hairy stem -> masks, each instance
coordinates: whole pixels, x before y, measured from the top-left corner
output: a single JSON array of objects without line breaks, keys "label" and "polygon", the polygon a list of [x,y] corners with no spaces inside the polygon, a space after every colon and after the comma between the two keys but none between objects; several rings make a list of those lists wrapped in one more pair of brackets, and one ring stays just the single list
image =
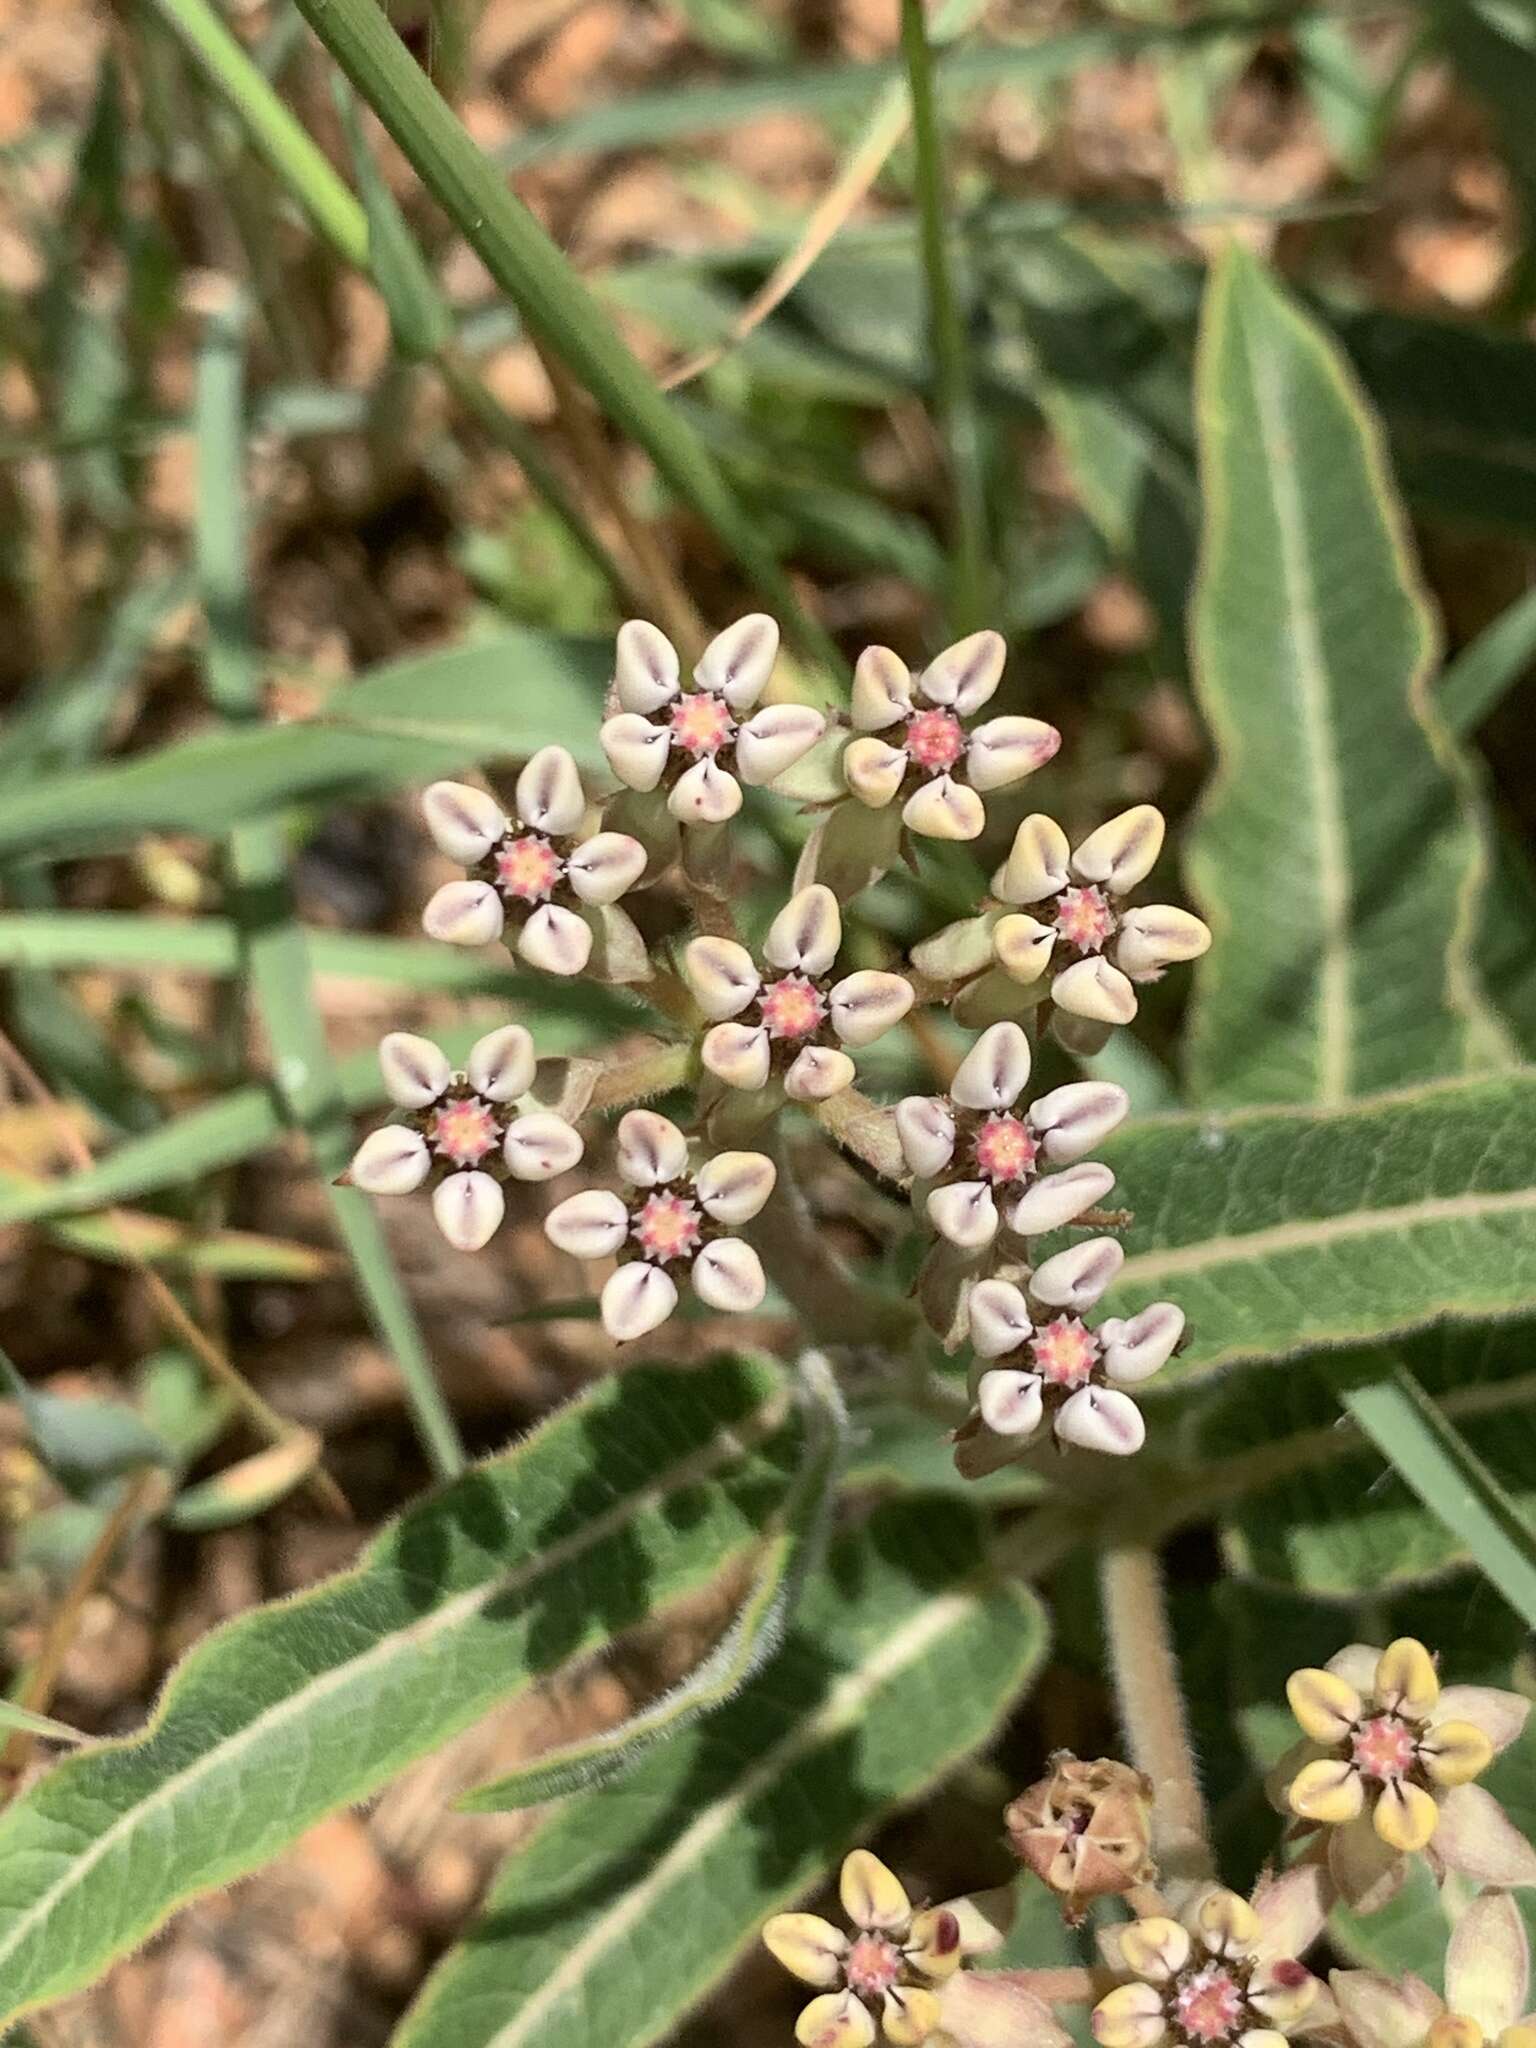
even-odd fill
[{"label": "hairy stem", "polygon": [[604,1070],[594,1086],[588,1107],[600,1111],[621,1108],[655,1097],[683,1085],[689,1079],[693,1062],[693,1048],[687,1044],[658,1044],[622,1055]]},{"label": "hairy stem", "polygon": [[810,1335],[821,1343],[906,1345],[915,1330],[915,1310],[908,1302],[895,1300],[857,1280],[831,1248],[824,1230],[818,1226],[796,1181],[787,1147],[776,1132],[762,1140],[779,1171],[775,1196],[754,1222],[750,1234],[770,1278],[796,1309]]}]

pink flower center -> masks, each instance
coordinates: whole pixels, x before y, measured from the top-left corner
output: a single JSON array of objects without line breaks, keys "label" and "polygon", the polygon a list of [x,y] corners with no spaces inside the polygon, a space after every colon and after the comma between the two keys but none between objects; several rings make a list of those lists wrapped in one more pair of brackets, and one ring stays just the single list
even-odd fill
[{"label": "pink flower center", "polygon": [[1058,899],[1055,921],[1058,932],[1072,946],[1083,952],[1098,952],[1116,929],[1116,919],[1103,892],[1095,886],[1065,889]]},{"label": "pink flower center", "polygon": [[859,1935],[851,1945],[844,1963],[845,1980],[850,1989],[864,1996],[878,1998],[898,1982],[902,1965],[901,1953],[893,1943],[880,1934],[866,1932]]},{"label": "pink flower center", "polygon": [[530,903],[545,901],[550,896],[561,875],[562,863],[549,841],[531,834],[503,841],[497,849],[495,859],[498,886],[505,896]]},{"label": "pink flower center", "polygon": [[673,705],[670,718],[673,745],[697,757],[713,756],[734,734],[734,724],[729,709],[721,697],[707,691],[699,691],[682,696]]},{"label": "pink flower center", "polygon": [[974,1157],[978,1172],[995,1183],[1023,1180],[1034,1169],[1039,1149],[1039,1140],[1022,1120],[1008,1115],[992,1115],[981,1127],[974,1140]]},{"label": "pink flower center", "polygon": [[1229,2040],[1243,2023],[1246,2002],[1238,1983],[1223,1969],[1212,1965],[1196,1974],[1177,1993],[1174,2002],[1175,2017],[1184,2034],[1193,2041],[1214,2042]]},{"label": "pink flower center", "polygon": [[909,720],[905,746],[909,759],[933,774],[951,769],[965,751],[966,742],[964,731],[958,719],[951,713],[938,709],[917,712]]},{"label": "pink flower center", "polygon": [[631,1234],[646,1256],[659,1263],[692,1257],[698,1246],[701,1234],[701,1213],[693,1201],[673,1193],[658,1190],[649,1196],[634,1217]]},{"label": "pink flower center", "polygon": [[827,1014],[826,1001],[814,982],[804,976],[790,975],[770,984],[761,997],[759,1006],[761,1021],[771,1037],[778,1040],[803,1039],[819,1029]]},{"label": "pink flower center", "polygon": [[470,1097],[449,1102],[435,1112],[428,1136],[438,1155],[457,1166],[474,1167],[496,1148],[500,1134],[492,1108],[478,1098]]},{"label": "pink flower center", "polygon": [[1087,1383],[1099,1355],[1099,1344],[1095,1335],[1075,1317],[1061,1316],[1037,1330],[1029,1347],[1036,1367],[1045,1380],[1057,1387],[1075,1389]]},{"label": "pink flower center", "polygon": [[1417,1746],[1414,1734],[1407,1724],[1393,1714],[1384,1714],[1357,1725],[1351,1737],[1352,1761],[1363,1775],[1383,1782],[1406,1775],[1416,1760]]}]

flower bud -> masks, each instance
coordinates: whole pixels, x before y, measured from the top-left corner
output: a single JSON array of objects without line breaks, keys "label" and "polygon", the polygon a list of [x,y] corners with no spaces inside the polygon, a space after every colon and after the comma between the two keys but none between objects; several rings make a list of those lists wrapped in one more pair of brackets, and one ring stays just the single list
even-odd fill
[{"label": "flower bud", "polygon": [[777,623],[767,614],[753,613],[738,620],[711,639],[693,673],[698,686],[716,693],[737,713],[747,712],[756,702],[768,683],[778,652],[780,634]]},{"label": "flower bud", "polygon": [[505,920],[503,905],[497,892],[487,883],[479,881],[457,881],[444,884],[430,898],[423,912],[422,925],[428,936],[454,945],[475,946],[489,943],[501,937]]},{"label": "flower bud", "polygon": [[785,703],[763,707],[738,732],[735,757],[737,769],[743,782],[756,786],[769,783],[799,762],[819,742],[827,726],[823,715],[808,705]]},{"label": "flower bud", "polygon": [[796,1102],[813,1103],[825,1101],[852,1085],[856,1077],[855,1062],[844,1052],[833,1048],[812,1046],[803,1048],[795,1057],[784,1076],[785,1095]]},{"label": "flower bud", "polygon": [[1053,927],[1045,925],[1025,913],[1017,912],[1000,918],[992,932],[993,954],[998,964],[1011,979],[1026,986],[1036,982],[1048,967],[1058,934]]},{"label": "flower bud", "polygon": [[559,976],[570,977],[581,973],[587,965],[593,948],[593,933],[584,920],[575,913],[555,904],[543,904],[535,911],[518,934],[516,952],[533,967]]},{"label": "flower bud", "polygon": [[640,880],[647,862],[646,850],[640,841],[625,833],[602,831],[582,843],[569,857],[566,869],[571,888],[580,900],[589,904],[609,904],[617,901]]},{"label": "flower bud", "polygon": [[1031,1064],[1029,1044],[1021,1027],[1010,1021],[1001,1021],[989,1027],[980,1035],[955,1072],[948,1091],[953,1102],[977,1111],[1000,1111],[1009,1108],[1028,1083]]},{"label": "flower bud", "polygon": [[1184,1332],[1185,1316],[1173,1303],[1159,1302],[1148,1306],[1130,1319],[1110,1318],[1101,1323],[1098,1330],[1105,1373],[1111,1380],[1132,1385],[1155,1374],[1173,1354]]},{"label": "flower bud", "polygon": [[697,826],[719,824],[727,821],[741,809],[742,791],[735,777],[706,755],[686,770],[668,796],[667,809],[683,825]]},{"label": "flower bud", "polygon": [[1129,1111],[1129,1097],[1121,1087],[1107,1082],[1068,1083],[1036,1099],[1026,1112],[1029,1124],[1042,1135],[1044,1153],[1053,1163],[1068,1164],[1083,1157],[1115,1129]]},{"label": "flower bud", "polygon": [[1211,932],[1201,919],[1178,907],[1154,904],[1125,912],[1113,947],[1115,963],[1133,979],[1153,978],[1167,965],[1200,957],[1211,947]]},{"label": "flower bud", "polygon": [[514,789],[517,815],[525,825],[548,836],[565,836],[576,832],[585,813],[586,801],[576,763],[567,748],[551,744],[534,753],[521,772]]},{"label": "flower bud", "polygon": [[436,1100],[450,1084],[453,1073],[448,1059],[432,1041],[405,1032],[391,1032],[381,1041],[378,1051],[379,1066],[386,1094],[393,1103],[406,1108],[424,1108]]},{"label": "flower bud", "polygon": [[871,736],[852,740],[843,751],[842,764],[845,781],[853,796],[870,808],[882,808],[890,803],[898,792],[909,764],[905,752]]},{"label": "flower bud", "polygon": [[582,1260],[596,1260],[615,1254],[623,1244],[629,1231],[629,1216],[623,1200],[613,1191],[590,1189],[568,1197],[553,1208],[544,1221],[545,1234],[556,1248]]},{"label": "flower bud", "polygon": [[700,1166],[693,1185],[701,1207],[714,1221],[736,1228],[754,1218],[768,1202],[776,1182],[776,1166],[767,1155],[752,1151],[727,1151],[715,1155]]},{"label": "flower bud", "polygon": [[503,1143],[504,1160],[512,1177],[521,1182],[539,1182],[556,1177],[578,1165],[585,1149],[580,1134],[563,1118],[551,1111],[533,1111],[515,1119],[508,1128]]},{"label": "flower bud", "polygon": [[913,708],[913,682],[908,666],[891,650],[882,646],[870,646],[863,651],[857,660],[852,688],[850,714],[853,727],[860,733],[880,732],[905,719]]},{"label": "flower bud", "polygon": [[825,884],[812,884],[797,892],[773,920],[762,946],[765,959],[782,970],[820,978],[831,968],[842,942],[841,916],[835,894]]},{"label": "flower bud", "polygon": [[997,1279],[987,1279],[978,1282],[971,1290],[968,1305],[969,1328],[972,1345],[980,1358],[997,1358],[1019,1349],[1032,1336],[1032,1323],[1025,1295],[1013,1282]]},{"label": "flower bud", "polygon": [[471,1048],[466,1061],[467,1078],[475,1090],[490,1101],[500,1103],[512,1101],[524,1094],[534,1085],[537,1064],[532,1036],[523,1026],[511,1024],[480,1038]]},{"label": "flower bud", "polygon": [[366,1193],[377,1195],[395,1195],[408,1193],[420,1186],[430,1170],[431,1158],[425,1139],[417,1132],[405,1126],[387,1125],[368,1134],[353,1157],[348,1173],[350,1183]]},{"label": "flower bud", "polygon": [[422,797],[422,811],[434,844],[449,858],[468,868],[476,865],[508,830],[509,822],[494,798],[476,787],[451,781],[438,781],[429,786]]},{"label": "flower bud", "polygon": [[969,841],[979,837],[985,825],[985,809],[976,791],[955,781],[948,775],[940,775],[922,784],[908,799],[902,811],[903,821],[910,830],[921,835],[947,841]]},{"label": "flower bud", "polygon": [[1070,860],[1073,871],[1085,881],[1103,884],[1115,895],[1126,894],[1140,883],[1152,869],[1160,853],[1166,826],[1161,813],[1151,804],[1142,804],[1125,811],[1101,826],[1077,847]]},{"label": "flower bud", "polygon": [[913,947],[910,956],[913,965],[922,973],[940,981],[962,980],[983,972],[991,962],[995,917],[984,913],[951,923]]},{"label": "flower bud", "polygon": [[651,1187],[680,1178],[687,1172],[688,1148],[684,1135],[671,1120],[653,1111],[641,1108],[629,1111],[620,1120],[617,1131],[617,1161],[620,1174],[636,1188]]},{"label": "flower bud", "polygon": [[833,1027],[844,1044],[860,1047],[870,1044],[903,1019],[911,1008],[915,996],[910,984],[903,976],[875,970],[860,970],[838,982],[830,991],[829,1006]]},{"label": "flower bud", "polygon": [[677,652],[665,635],[649,622],[631,619],[620,627],[617,638],[614,686],[619,706],[627,713],[645,714],[657,711],[680,693],[680,666]]},{"label": "flower bud", "polygon": [[1138,1006],[1134,986],[1123,973],[1100,956],[1092,956],[1075,962],[1054,978],[1050,993],[1057,1007],[1075,1016],[1106,1025],[1125,1025],[1134,1019]]},{"label": "flower bud", "polygon": [[932,1178],[944,1170],[952,1160],[956,1140],[955,1119],[948,1103],[942,1097],[910,1096],[896,1103],[894,1114],[898,1137],[907,1166],[918,1178]]},{"label": "flower bud", "polygon": [[1038,1180],[1016,1201],[1007,1219],[1011,1230],[1021,1236],[1039,1235],[1062,1227],[1102,1200],[1114,1186],[1114,1175],[1108,1167],[1094,1162],[1084,1162]]},{"label": "flower bud", "polygon": [[1094,1304],[1112,1282],[1124,1261],[1123,1249],[1115,1238],[1102,1236],[1072,1246],[1046,1260],[1031,1276],[1030,1288],[1037,1301],[1078,1312]]},{"label": "flower bud", "polygon": [[972,733],[967,758],[967,771],[972,788],[984,792],[1004,788],[1021,781],[1049,761],[1059,749],[1062,739],[1056,728],[1042,721],[1023,717],[1001,717],[987,722]]},{"label": "flower bud", "polygon": [[766,1085],[770,1069],[771,1045],[767,1031],[762,1028],[733,1023],[719,1023],[706,1033],[701,1046],[701,1060],[706,1069],[729,1086],[745,1090],[758,1090]]},{"label": "flower bud", "polygon": [[458,1250],[472,1251],[481,1249],[493,1236],[504,1215],[505,1199],[500,1185],[486,1173],[479,1171],[453,1173],[439,1184],[432,1195],[433,1214],[443,1237]]},{"label": "flower bud", "polygon": [[1152,1783],[1142,1774],[1114,1760],[1081,1761],[1062,1751],[1052,1758],[1052,1772],[1011,1803],[1004,1816],[1012,1848],[1022,1862],[1063,1899],[1068,1921],[1079,1922],[1093,1898],[1128,1892],[1154,1875],[1150,1852]]},{"label": "flower bud", "polygon": [[661,1268],[643,1261],[621,1265],[605,1283],[600,1296],[600,1316],[605,1331],[614,1342],[633,1341],[660,1326],[672,1313],[678,1300],[676,1283]]},{"label": "flower bud", "polygon": [[760,1306],[766,1293],[766,1280],[757,1252],[742,1240],[728,1237],[715,1240],[702,1248],[693,1262],[691,1276],[694,1292],[706,1305],[725,1312],[740,1313],[750,1312]]},{"label": "flower bud", "polygon": [[995,1368],[982,1374],[977,1389],[977,1407],[983,1421],[998,1436],[1026,1438],[1039,1427],[1043,1413],[1041,1380],[1038,1375],[1010,1369]]},{"label": "flower bud", "polygon": [[935,1230],[949,1242],[963,1249],[978,1250],[992,1242],[1000,1222],[991,1190],[984,1181],[951,1182],[931,1191],[927,1199],[926,1213]]},{"label": "flower bud", "polygon": [[1145,1424],[1139,1409],[1130,1397],[1113,1389],[1086,1386],[1070,1396],[1055,1416],[1055,1433],[1059,1440],[1082,1448],[1109,1455],[1133,1455],[1145,1442]]},{"label": "flower bud", "polygon": [[653,791],[659,784],[667,764],[672,739],[667,727],[654,725],[639,713],[623,712],[603,722],[599,732],[599,740],[612,772],[628,788],[641,792]]},{"label": "flower bud", "polygon": [[1000,683],[1006,658],[1006,645],[1001,635],[990,629],[973,633],[941,652],[917,678],[917,692],[931,703],[946,706],[962,717],[968,717],[993,697]]}]

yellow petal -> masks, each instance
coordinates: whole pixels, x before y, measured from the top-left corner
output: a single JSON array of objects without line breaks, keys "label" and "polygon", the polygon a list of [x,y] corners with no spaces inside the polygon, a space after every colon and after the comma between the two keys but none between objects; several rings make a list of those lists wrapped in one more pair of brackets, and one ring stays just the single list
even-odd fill
[{"label": "yellow petal", "polygon": [[1536,2048],[1536,2022],[1523,2021],[1514,2025],[1504,2028],[1498,2037],[1496,2048]]},{"label": "yellow petal", "polygon": [[911,1918],[911,1906],[904,1888],[894,1874],[869,1850],[859,1849],[850,1853],[843,1863],[840,1878],[840,1898],[845,1913],[856,1926],[866,1930],[905,1930]]},{"label": "yellow petal", "polygon": [[1101,2048],[1158,2048],[1168,2031],[1161,1994],[1149,1983],[1133,1983],[1118,1987],[1106,1995],[1093,2010],[1091,2021],[1092,2031]]},{"label": "yellow petal", "polygon": [[846,1992],[821,1995],[802,2010],[796,2025],[795,2036],[802,2048],[870,2048],[876,2037],[875,2025],[868,2011],[853,1994]]},{"label": "yellow petal", "polygon": [[1393,1641],[1383,1652],[1376,1669],[1375,1688],[1377,1700],[1384,1706],[1401,1708],[1411,1715],[1421,1717],[1429,1712],[1439,1698],[1440,1686],[1433,1659],[1425,1647],[1415,1639],[1404,1637]]},{"label": "yellow petal", "polygon": [[920,1911],[913,1918],[904,1954],[909,1965],[931,1979],[944,1979],[960,1966],[964,1953],[961,1919],[951,1907],[941,1906]]},{"label": "yellow petal", "polygon": [[1246,2030],[1238,2037],[1237,2048],[1289,2048],[1285,2035],[1274,2029],[1255,2028]]},{"label": "yellow petal", "polygon": [[1363,1711],[1361,1699],[1355,1689],[1343,1679],[1324,1669],[1308,1667],[1294,1672],[1287,1681],[1286,1690],[1293,1714],[1307,1736],[1324,1743],[1335,1743],[1343,1739]]},{"label": "yellow petal", "polygon": [[1483,2048],[1484,2036],[1482,2028],[1472,2019],[1464,2015],[1448,2013],[1435,2020],[1427,2032],[1425,2048]]},{"label": "yellow petal", "polygon": [[1305,1766],[1288,1787],[1287,1797],[1291,1810],[1300,1817],[1332,1825],[1342,1825],[1359,1815],[1364,1802],[1364,1791],[1359,1775],[1350,1763],[1332,1759],[1320,1759]]},{"label": "yellow petal", "polygon": [[1306,2014],[1316,2002],[1321,1987],[1317,1978],[1302,1964],[1289,1957],[1260,1963],[1250,1980],[1248,1994],[1250,2003],[1274,2026],[1283,2029],[1292,2025]]},{"label": "yellow petal", "polygon": [[1154,1984],[1165,1983],[1184,1968],[1189,1959],[1191,1944],[1188,1932],[1171,1918],[1153,1916],[1134,1921],[1118,1930],[1121,1953],[1127,1968],[1136,1975]]},{"label": "yellow petal", "polygon": [[1217,1888],[1200,1901],[1196,1917],[1196,1924],[1206,1946],[1215,1953],[1228,1957],[1253,1954],[1259,1942],[1262,1928],[1257,1914],[1247,1902],[1231,1891]]},{"label": "yellow petal", "polygon": [[1434,1834],[1438,1818],[1438,1809],[1432,1796],[1422,1788],[1402,1780],[1394,1780],[1384,1787],[1374,1810],[1373,1820],[1377,1835],[1391,1847],[1409,1854],[1424,1847]]},{"label": "yellow petal", "polygon": [[1433,1727],[1420,1743],[1420,1754],[1425,1770],[1435,1783],[1446,1787],[1466,1783],[1479,1776],[1493,1760],[1493,1745],[1483,1730],[1466,1721],[1447,1721]]},{"label": "yellow petal", "polygon": [[842,1960],[849,1946],[847,1936],[829,1921],[809,1913],[784,1913],[771,1917],[762,1930],[763,1943],[781,1964],[795,1976],[812,1985],[829,1987],[840,1982]]},{"label": "yellow petal", "polygon": [[887,1992],[883,2005],[882,2026],[887,2039],[898,2048],[919,2048],[938,2027],[940,2020],[940,2000],[931,1992],[920,1987],[898,1986]]}]

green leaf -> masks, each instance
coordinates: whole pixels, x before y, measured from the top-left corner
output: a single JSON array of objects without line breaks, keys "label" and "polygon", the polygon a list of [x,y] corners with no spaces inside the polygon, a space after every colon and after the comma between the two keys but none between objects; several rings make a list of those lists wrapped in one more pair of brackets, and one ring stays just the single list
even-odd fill
[{"label": "green leaf", "polygon": [[90,1980],[190,1898],[256,1868],[324,1814],[366,1797],[399,1771],[569,1659],[582,1657],[713,1576],[748,1547],[778,1505],[797,1454],[780,1375],[765,1365],[727,1358],[690,1373],[638,1367],[559,1412],[520,1444],[418,1504],[374,1542],[353,1570],[299,1596],[242,1617],[203,1639],[174,1674],[146,1731],[62,1763],[0,1815],[0,2025]]},{"label": "green leaf", "polygon": [[[984,1583],[977,1518],[956,1502],[928,1501],[879,1509],[862,1531],[839,1543],[804,1595],[793,1630],[768,1673],[730,1705],[654,1755],[627,1779],[622,1799],[586,1794],[562,1806],[498,1877],[477,1928],[436,1970],[396,2036],[396,2048],[591,2048],[639,2048],[663,2038],[755,1938],[765,1916],[803,1893],[892,1808],[908,1801],[986,1739],[1041,1662],[1047,1635],[1044,1614],[1024,1588]],[[787,2028],[794,1988],[785,1987]]]},{"label": "green leaf", "polygon": [[1437,689],[1437,705],[1448,727],[1460,737],[1470,737],[1511,687],[1520,681],[1536,657],[1536,589],[1529,590],[1497,616],[1445,669]]},{"label": "green leaf", "polygon": [[169,1446],[130,1408],[121,1403],[85,1397],[66,1398],[34,1390],[4,1353],[0,1351],[0,1389],[19,1405],[31,1444],[41,1462],[69,1493],[90,1497],[102,1483],[149,1465],[174,1463]]},{"label": "green leaf", "polygon": [[338,76],[335,80],[335,98],[368,224],[368,266],[388,311],[392,338],[397,352],[408,361],[429,360],[453,338],[452,314],[368,145],[353,93]]},{"label": "green leaf", "polygon": [[1174,1298],[1192,1325],[1189,1349],[1164,1374],[1168,1382],[1197,1379],[1239,1360],[1276,1359],[1323,1347],[1369,1342],[1433,1324],[1496,1320],[1528,1312],[1536,1284],[1536,1073],[1524,1069],[1514,1076],[1401,1091],[1340,1110],[1278,1109],[1148,1120],[1103,1148],[1135,1219],[1131,1246],[1114,1299]]},{"label": "green leaf", "polygon": [[33,1712],[11,1700],[0,1697],[0,1727],[72,1747],[89,1739],[83,1733],[45,1715]]},{"label": "green leaf", "polygon": [[1315,1100],[1332,1105],[1374,1089],[1487,1064],[1502,1042],[1474,984],[1468,959],[1482,851],[1463,813],[1428,694],[1436,631],[1411,560],[1376,427],[1337,350],[1249,256],[1231,248],[1213,273],[1204,320],[1196,392],[1207,512],[1191,632],[1196,685],[1221,758],[1188,851],[1191,877],[1216,939],[1198,973],[1189,1064],[1199,1094],[1214,1101]]}]

